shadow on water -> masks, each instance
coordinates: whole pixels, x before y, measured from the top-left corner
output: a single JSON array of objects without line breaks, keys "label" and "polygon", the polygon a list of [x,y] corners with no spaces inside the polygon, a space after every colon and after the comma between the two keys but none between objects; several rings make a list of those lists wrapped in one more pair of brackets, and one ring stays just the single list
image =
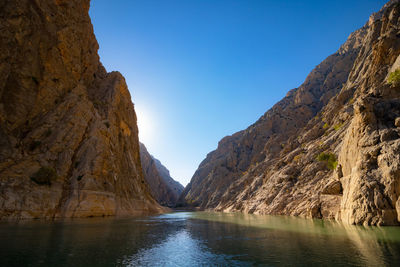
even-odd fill
[{"label": "shadow on water", "polygon": [[376,227],[365,228],[315,220],[307,220],[289,217],[197,212],[178,212],[158,216],[123,219],[104,218],[100,219],[87,219],[57,222],[27,222],[15,225],[7,223],[0,223],[0,266],[215,266],[354,266],[397,266],[400,262],[400,229],[395,227],[380,228]]},{"label": "shadow on water", "polygon": [[119,221],[108,218],[104,219],[77,220],[51,223],[37,222],[24,223],[23,225],[9,226],[7,227],[3,225],[0,228],[1,241],[0,248],[0,266],[88,266],[94,264],[98,266],[109,266],[111,262],[118,265],[120,263],[123,256],[137,253],[138,250],[148,244],[146,241],[150,235],[153,241],[163,238],[162,235],[158,237],[149,230],[158,229],[151,224],[141,223],[133,225],[130,220],[124,221]]}]

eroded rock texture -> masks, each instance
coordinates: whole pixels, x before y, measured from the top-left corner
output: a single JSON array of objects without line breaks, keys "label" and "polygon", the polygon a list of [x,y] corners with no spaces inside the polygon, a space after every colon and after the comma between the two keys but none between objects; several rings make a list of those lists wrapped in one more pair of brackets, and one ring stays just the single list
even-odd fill
[{"label": "eroded rock texture", "polygon": [[337,52],[330,56],[314,69],[300,87],[292,90],[256,122],[247,129],[221,140],[216,150],[208,154],[195,173],[190,183],[184,191],[180,201],[206,209],[213,209],[221,211],[239,211],[263,214],[278,214],[333,219],[353,224],[378,225],[394,225],[400,222],[400,90],[399,85],[390,85],[387,81],[388,74],[400,67],[400,4],[398,0],[392,0],[384,6],[382,10],[372,16],[366,25],[352,34]]},{"label": "eroded rock texture", "polygon": [[173,179],[170,175],[169,171],[166,167],[162,165],[160,161],[152,156],[147,150],[144,144],[140,143],[140,151],[142,167],[144,176],[148,184],[149,184],[150,190],[155,199],[163,206],[173,207],[177,204],[178,199],[184,188],[181,184]]},{"label": "eroded rock texture", "polygon": [[31,218],[76,217],[135,214],[161,211],[160,207],[151,196],[142,174],[135,112],[124,78],[117,72],[107,73],[99,61],[98,48],[88,13],[90,0],[2,0],[0,6],[0,218]]}]

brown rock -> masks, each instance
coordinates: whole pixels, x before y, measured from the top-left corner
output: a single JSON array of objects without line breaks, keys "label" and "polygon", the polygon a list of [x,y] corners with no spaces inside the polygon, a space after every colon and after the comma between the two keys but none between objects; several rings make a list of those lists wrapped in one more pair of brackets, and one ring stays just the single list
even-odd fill
[{"label": "brown rock", "polygon": [[340,182],[335,180],[330,182],[322,189],[321,193],[323,194],[334,195],[338,195],[342,193],[342,186]]},{"label": "brown rock", "polygon": [[[151,195],[142,175],[135,113],[124,78],[117,72],[107,73],[99,61],[98,46],[88,14],[90,0],[51,1],[5,0],[0,5],[0,193],[0,218],[48,218],[138,214],[162,211]],[[37,179],[35,175],[43,168],[54,174]],[[38,183],[41,179],[48,182],[44,184]]]},{"label": "brown rock", "polygon": [[340,205],[342,198],[340,195],[321,195],[320,199],[321,203],[320,211],[321,215],[322,218],[334,220],[339,220],[340,218]]},{"label": "brown rock", "polygon": [[400,117],[399,117],[395,119],[395,125],[396,127],[400,127]]}]

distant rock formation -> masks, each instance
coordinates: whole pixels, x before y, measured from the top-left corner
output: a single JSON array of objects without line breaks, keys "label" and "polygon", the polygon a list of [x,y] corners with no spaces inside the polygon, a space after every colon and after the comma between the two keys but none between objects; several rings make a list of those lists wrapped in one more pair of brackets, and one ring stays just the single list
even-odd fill
[{"label": "distant rock formation", "polygon": [[352,224],[377,225],[397,225],[400,220],[400,83],[388,82],[388,77],[400,67],[400,4],[398,0],[392,0],[384,6],[382,10],[372,16],[366,25],[353,33],[337,52],[326,59],[311,72],[301,86],[288,92],[287,96],[275,105],[250,127],[220,141],[216,150],[208,154],[195,173],[182,195],[180,201],[189,205],[221,211],[239,211],[261,214],[277,214],[337,220]]},{"label": "distant rock formation", "polygon": [[150,155],[146,148],[144,144],[140,143],[140,148],[141,162],[144,176],[149,185],[151,192],[154,197],[161,205],[170,207],[174,207],[178,199],[184,188],[180,183],[176,181],[171,177],[167,168],[163,166],[159,160]]},{"label": "distant rock formation", "polygon": [[0,184],[0,218],[40,218],[124,215],[158,212],[163,210],[152,197],[142,174],[139,151],[138,134],[135,112],[125,80],[118,72],[107,73],[101,64],[97,53],[98,47],[88,13],[90,0],[3,0],[0,4]]}]

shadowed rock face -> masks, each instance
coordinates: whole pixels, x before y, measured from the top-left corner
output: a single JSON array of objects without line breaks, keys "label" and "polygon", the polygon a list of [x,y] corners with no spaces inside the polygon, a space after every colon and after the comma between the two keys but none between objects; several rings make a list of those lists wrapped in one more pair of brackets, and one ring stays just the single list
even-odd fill
[{"label": "shadowed rock face", "polygon": [[154,197],[161,205],[170,207],[174,207],[178,199],[184,188],[180,183],[176,181],[170,176],[169,171],[166,167],[162,165],[160,161],[149,154],[144,144],[140,143],[140,151],[142,167],[144,176],[149,185],[151,193]]},{"label": "shadowed rock face", "polygon": [[43,218],[141,214],[162,211],[151,195],[142,174],[139,151],[138,134],[135,111],[124,78],[117,72],[107,73],[99,61],[98,48],[88,13],[90,0],[3,0],[0,5],[0,218]]},{"label": "shadowed rock face", "polygon": [[400,4],[398,0],[393,0],[386,4],[380,12],[373,14],[365,26],[352,34],[336,53],[330,56],[314,69],[300,87],[292,90],[256,122],[247,129],[221,140],[216,150],[208,154],[197,170],[180,198],[181,202],[203,208],[224,211],[239,211],[262,214],[279,214],[332,219],[353,224],[378,225],[398,225],[400,218],[400,118],[400,87],[387,84],[388,74],[400,67]]}]

